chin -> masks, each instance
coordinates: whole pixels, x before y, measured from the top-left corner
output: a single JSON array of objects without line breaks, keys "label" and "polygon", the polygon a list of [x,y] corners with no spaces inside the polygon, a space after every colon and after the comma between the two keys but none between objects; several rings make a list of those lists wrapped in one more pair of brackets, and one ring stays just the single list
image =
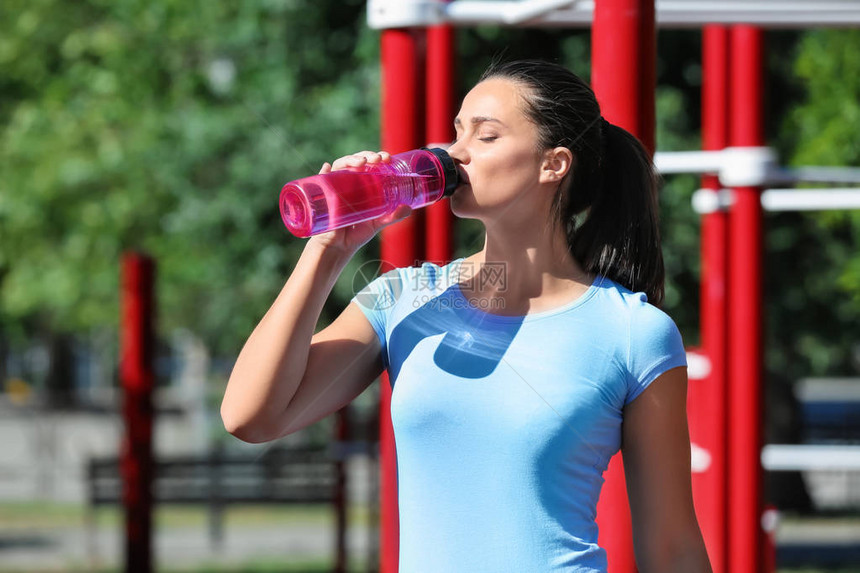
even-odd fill
[{"label": "chin", "polygon": [[454,215],[460,218],[477,218],[477,211],[473,196],[468,193],[463,193],[467,189],[462,187],[456,190],[449,198],[449,203],[451,211]]}]

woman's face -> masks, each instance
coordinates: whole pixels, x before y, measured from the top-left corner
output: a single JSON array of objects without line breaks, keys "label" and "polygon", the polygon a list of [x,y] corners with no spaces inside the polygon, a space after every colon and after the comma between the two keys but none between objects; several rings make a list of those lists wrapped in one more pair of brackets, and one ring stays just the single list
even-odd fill
[{"label": "woman's face", "polygon": [[447,151],[458,162],[463,182],[450,198],[452,210],[456,216],[491,221],[533,217],[545,194],[540,192],[541,182],[540,177],[544,154],[539,150],[537,128],[524,114],[521,87],[509,80],[494,78],[479,83],[466,96],[455,121],[456,141]]}]

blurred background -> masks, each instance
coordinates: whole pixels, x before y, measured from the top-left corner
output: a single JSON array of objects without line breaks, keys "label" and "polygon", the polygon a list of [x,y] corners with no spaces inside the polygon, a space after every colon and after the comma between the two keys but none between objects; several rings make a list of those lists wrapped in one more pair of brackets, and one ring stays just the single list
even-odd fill
[{"label": "blurred background", "polygon": [[[121,571],[123,519],[119,504],[93,496],[99,465],[118,458],[123,430],[118,376],[121,255],[130,249],[148,253],[156,261],[157,335],[154,446],[156,458],[196,467],[211,459],[245,460],[265,475],[266,460],[296,452],[329,452],[339,430],[333,417],[275,443],[247,445],[225,433],[217,412],[230,370],[243,342],[287,279],[306,241],[292,237],[281,223],[276,199],[284,182],[316,172],[323,162],[357,150],[378,148],[380,92],[379,34],[365,24],[365,3],[357,0],[260,0],[237,3],[166,0],[7,0],[0,4],[0,440],[0,571]],[[769,442],[860,444],[860,211],[766,213],[765,289]],[[216,500],[163,504],[156,507],[154,549],[158,571],[330,571],[333,566],[338,521],[331,499],[279,500],[275,494],[268,502],[225,504]],[[767,36],[767,137],[785,165],[860,166],[860,30],[768,31]],[[860,474],[808,472],[769,477],[766,496],[781,509],[777,534],[783,571],[860,570],[860,507]],[[373,571],[377,566],[378,480],[375,453],[378,389],[375,383],[349,407],[350,453],[342,469],[347,479],[347,545],[350,571]],[[665,310],[676,320],[687,346],[698,345],[699,217],[690,206],[699,178],[675,175],[664,179],[661,201],[667,288]],[[657,140],[660,151],[700,149],[701,31],[660,30],[658,43]],[[457,30],[461,96],[494,58],[541,57],[558,61],[589,78],[590,31],[509,29],[488,26]],[[379,257],[377,238],[356,256],[335,287],[317,327],[325,327],[369,278],[358,267]],[[483,230],[472,221],[458,221],[455,257],[480,249]],[[848,547],[835,562],[826,545],[836,540]],[[301,467],[317,472],[316,458],[307,458]]]}]

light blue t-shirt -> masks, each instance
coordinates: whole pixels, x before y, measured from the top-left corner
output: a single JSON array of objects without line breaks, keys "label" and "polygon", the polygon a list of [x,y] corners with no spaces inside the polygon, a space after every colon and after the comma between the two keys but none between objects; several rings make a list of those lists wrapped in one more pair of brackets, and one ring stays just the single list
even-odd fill
[{"label": "light blue t-shirt", "polygon": [[378,334],[392,387],[391,416],[396,441],[401,573],[604,572],[607,566],[605,551],[597,545],[596,507],[607,463],[620,447],[622,410],[665,370],[687,364],[682,339],[673,319],[649,303],[644,293],[631,291],[601,274],[583,295],[562,307],[521,317],[502,316],[499,309],[481,309],[457,283],[467,277],[463,258],[442,267],[433,264],[395,269],[375,279],[353,298]]}]

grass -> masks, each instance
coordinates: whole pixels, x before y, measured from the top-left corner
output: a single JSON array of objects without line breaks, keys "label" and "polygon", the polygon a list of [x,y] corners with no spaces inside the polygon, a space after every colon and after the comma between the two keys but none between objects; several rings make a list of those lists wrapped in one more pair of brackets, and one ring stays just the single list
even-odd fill
[{"label": "grass", "polygon": [[[87,509],[85,505],[44,502],[0,502],[0,529],[7,531],[75,527],[81,526],[86,518]],[[225,527],[252,525],[306,524],[334,524],[335,515],[330,507],[317,504],[297,505],[245,506],[239,505],[226,507],[223,514]],[[190,527],[206,527],[209,519],[208,507],[199,505],[168,505],[154,508],[155,526],[159,528]],[[114,506],[101,506],[94,511],[94,516],[99,526],[118,526],[123,518],[121,508]],[[365,505],[356,505],[349,508],[348,517],[351,522],[367,523],[369,516]]]},{"label": "grass", "polygon": [[[88,507],[80,504],[44,502],[1,502],[0,507],[0,534],[24,534],[41,531],[85,527]],[[321,525],[334,527],[335,517],[332,507],[314,504],[310,505],[231,506],[225,507],[223,525],[226,530],[244,527],[306,525],[312,526]],[[211,556],[202,561],[188,566],[164,565],[156,568],[157,573],[315,573],[330,572],[333,566],[329,557],[309,561],[290,560],[286,557],[248,557],[246,561],[223,563],[213,561]],[[199,529],[205,531],[209,525],[208,507],[196,505],[169,505],[155,508],[154,515],[155,529]],[[27,568],[27,573],[120,573],[123,569],[115,565],[94,568],[91,563],[67,562],[60,568]],[[113,505],[96,508],[94,515],[98,529],[117,529],[122,527],[123,519],[122,509]],[[367,506],[357,505],[348,508],[349,523],[367,525],[369,516]],[[349,572],[366,572],[366,561],[359,561],[350,564]],[[22,573],[20,567],[9,568],[0,561],[0,573]]]},{"label": "grass", "polygon": [[[84,526],[87,506],[79,504],[62,504],[50,502],[2,502],[0,506],[0,532],[8,533]],[[321,505],[235,506],[224,508],[224,528],[248,526],[271,526],[303,524],[316,525],[334,524],[334,515],[330,507]],[[281,558],[249,558],[246,562],[226,564],[206,561],[185,567],[159,567],[156,573],[314,573],[331,572],[332,566],[329,559],[297,562]],[[155,526],[159,529],[208,527],[208,509],[204,506],[177,506],[158,507],[155,511]],[[120,527],[122,523],[122,510],[114,505],[97,508],[95,515],[98,527]],[[858,525],[858,517],[853,514],[844,516],[805,517],[785,516],[782,524],[801,522],[842,523],[846,525]],[[860,567],[830,569],[804,568],[780,568],[778,573],[860,573]],[[62,569],[63,573],[120,573],[121,568],[111,567],[93,569],[90,565],[72,563]],[[365,506],[354,506],[349,509],[349,522],[366,524],[369,517]],[[366,571],[366,562],[358,561],[349,565],[352,572]],[[28,573],[56,573],[58,569],[28,569]],[[10,569],[0,564],[0,573],[20,573],[20,569]]]},{"label": "grass", "polygon": [[776,573],[860,573],[860,568],[850,568],[828,569],[804,568],[796,569],[782,568]]},{"label": "grass", "polygon": [[[300,562],[281,560],[253,560],[239,565],[225,565],[214,563],[203,563],[191,567],[179,568],[157,568],[155,573],[330,573],[333,565],[328,561],[321,560]],[[122,573],[123,569],[115,567],[101,568],[94,569],[90,566],[72,566],[62,569],[63,573]],[[350,563],[349,572],[365,572],[366,570],[363,563]],[[54,568],[49,570],[28,570],[28,573],[58,573]],[[0,573],[13,573],[13,570],[4,568],[0,564]],[[21,573],[16,568],[15,573]]]}]

